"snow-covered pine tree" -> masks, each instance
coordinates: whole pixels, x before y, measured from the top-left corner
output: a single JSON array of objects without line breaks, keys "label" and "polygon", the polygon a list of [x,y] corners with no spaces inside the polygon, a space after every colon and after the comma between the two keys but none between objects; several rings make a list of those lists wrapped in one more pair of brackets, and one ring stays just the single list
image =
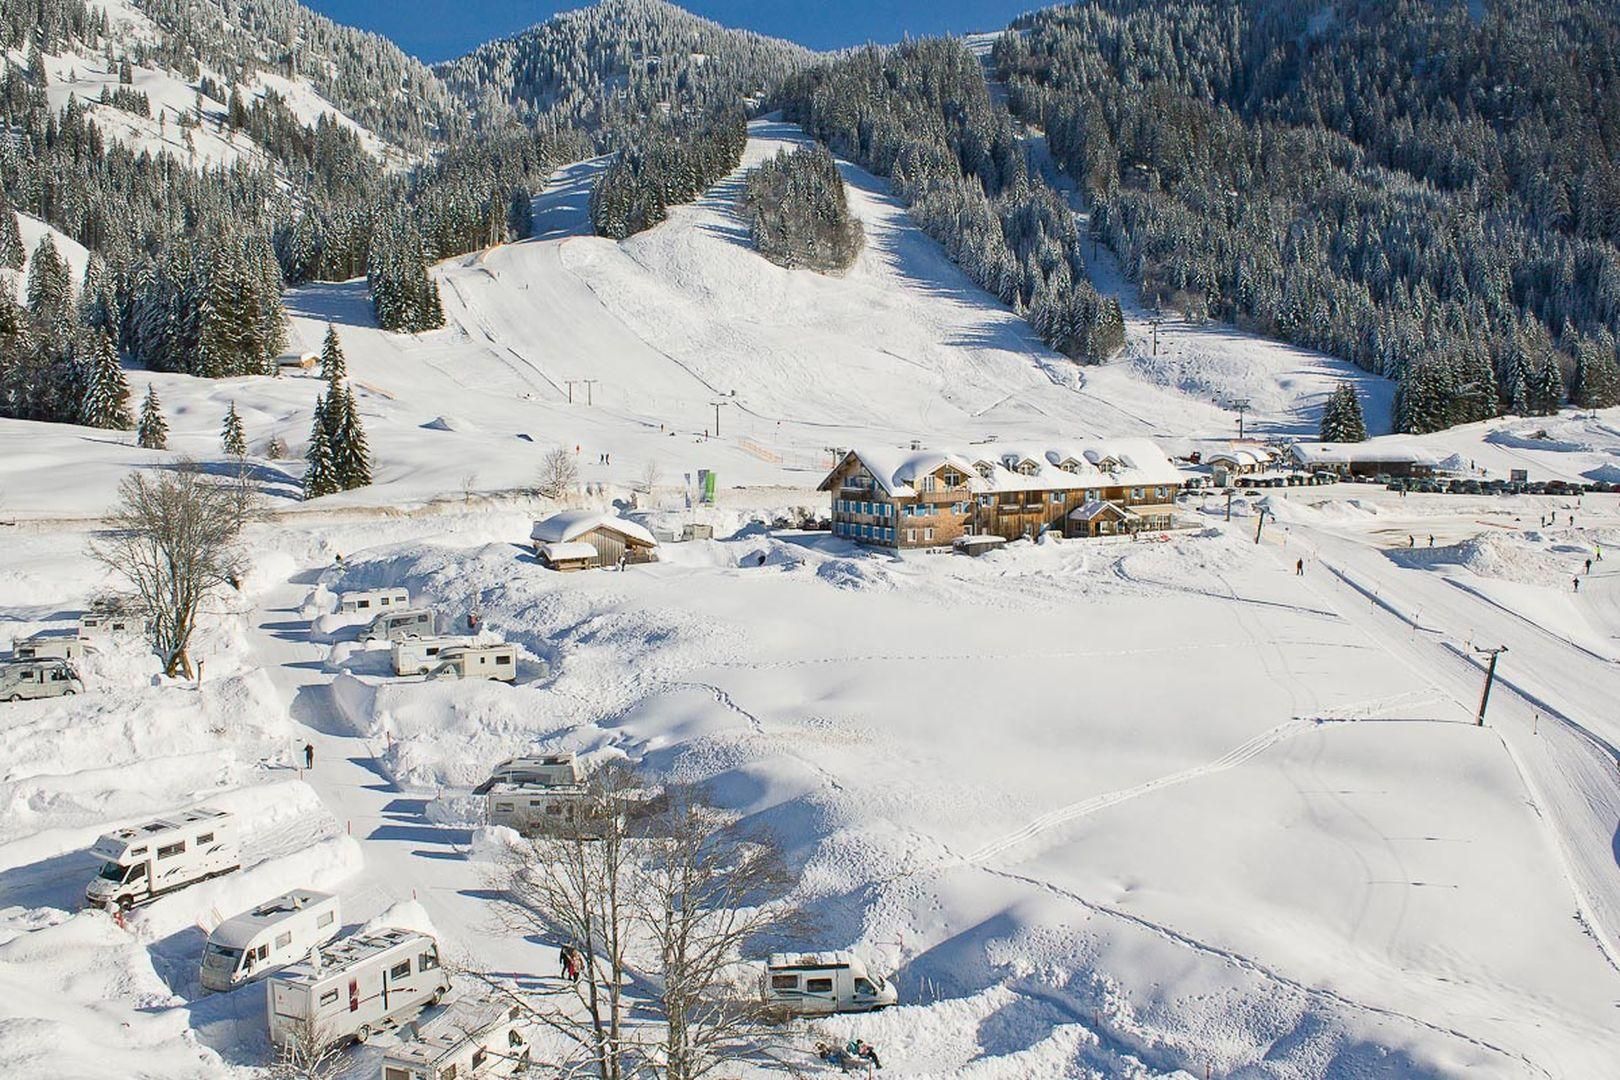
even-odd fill
[{"label": "snow-covered pine tree", "polygon": [[347,378],[346,360],[334,325],[329,322],[323,343],[321,355],[321,374],[331,390],[335,390]]},{"label": "snow-covered pine tree", "polygon": [[245,433],[241,419],[232,400],[229,405],[228,412],[224,420],[221,435],[222,448],[228,456],[239,459],[244,458],[248,452]]},{"label": "snow-covered pine tree", "polygon": [[47,234],[40,240],[29,263],[27,289],[27,307],[36,324],[43,326],[62,326],[69,322],[73,296],[70,272],[67,264],[59,255],[51,236]]},{"label": "snow-covered pine tree", "polygon": [[307,468],[303,483],[304,499],[314,499],[342,489],[336,479],[333,457],[333,451],[328,432],[328,412],[333,407],[324,396],[319,396],[316,401],[312,422],[310,440],[306,455]]},{"label": "snow-covered pine tree", "polygon": [[1564,399],[1564,382],[1558,354],[1549,350],[1538,357],[1533,368],[1530,383],[1530,400],[1531,412],[1536,415],[1555,415],[1561,407]]},{"label": "snow-covered pine tree", "polygon": [[352,390],[345,386],[339,394],[336,390],[328,402],[328,415],[337,414],[337,429],[341,435],[331,443],[335,480],[342,489],[346,490],[369,485],[372,481],[369,448]]},{"label": "snow-covered pine tree", "polygon": [[93,334],[94,345],[89,359],[85,393],[82,401],[80,421],[86,426],[116,430],[127,430],[132,424],[128,406],[129,390],[110,331],[103,329]]},{"label": "snow-covered pine tree", "polygon": [[367,274],[378,325],[385,330],[414,333],[444,326],[444,317],[436,283],[429,277],[422,236],[408,212],[398,212],[379,224],[372,234]]},{"label": "snow-covered pine tree", "polygon": [[1359,399],[1351,383],[1343,382],[1331,394],[1324,408],[1321,422],[1320,437],[1323,442],[1357,442],[1366,440],[1367,434],[1363,414]]},{"label": "snow-covered pine tree", "polygon": [[168,426],[161,410],[161,405],[153,387],[149,383],[148,392],[143,400],[136,429],[138,445],[143,448],[155,450],[167,450]]},{"label": "snow-covered pine tree", "polygon": [[25,263],[26,252],[21,238],[17,216],[5,198],[3,188],[0,188],[0,267],[19,271]]},{"label": "snow-covered pine tree", "polygon": [[87,262],[78,300],[77,313],[79,325],[94,330],[103,330],[113,334],[117,333],[121,322],[118,311],[118,303],[104,261],[93,253]]},{"label": "snow-covered pine tree", "polygon": [[1570,389],[1570,399],[1577,407],[1589,409],[1605,408],[1620,404],[1620,366],[1617,366],[1612,341],[1606,351],[1598,342],[1583,338],[1575,345],[1575,367]]}]

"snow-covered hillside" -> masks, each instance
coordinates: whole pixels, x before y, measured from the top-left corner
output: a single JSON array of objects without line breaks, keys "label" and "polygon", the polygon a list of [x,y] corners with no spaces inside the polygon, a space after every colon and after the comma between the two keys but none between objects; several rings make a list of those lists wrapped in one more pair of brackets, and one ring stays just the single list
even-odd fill
[{"label": "snow-covered hillside", "polygon": [[[1401,496],[1365,485],[1279,490],[1259,500],[1184,500],[1185,529],[1164,542],[1021,542],[981,559],[881,554],[769,523],[828,505],[814,489],[834,447],[1154,436],[1173,449],[1207,448],[1235,434],[1235,415],[1208,400],[1239,372],[1264,431],[1308,432],[1341,365],[1204,327],[1161,328],[1160,356],[1179,340],[1201,374],[1155,376],[1134,321],[1126,360],[1083,370],[1044,348],[1022,320],[967,282],[871,175],[842,165],[868,249],[842,278],[782,269],[754,255],[733,206],[740,175],[623,245],[586,235],[584,204],[598,161],[567,167],[535,201],[536,237],[438,265],[447,328],[411,337],[377,331],[361,281],[291,291],[295,351],[317,348],[329,322],[339,330],[377,466],[374,486],[308,503],[294,502],[318,378],[203,380],[130,371],[132,390],[154,385],[170,418],[172,453],[136,450],[125,433],[0,421],[0,639],[69,626],[107,573],[82,554],[123,474],[189,456],[220,464],[219,423],[235,402],[275,517],[250,529],[253,573],[206,613],[201,687],[164,680],[136,642],[104,646],[86,663],[87,695],[0,707],[0,1059],[36,1075],[228,1077],[268,1061],[260,986],[205,998],[194,981],[202,931],[246,904],[299,883],[337,888],[351,928],[377,918],[431,924],[459,964],[539,979],[556,971],[555,942],[513,938],[494,925],[472,784],[496,760],[527,749],[577,750],[588,763],[623,754],[662,774],[709,783],[719,801],[781,838],[826,948],[855,948],[897,979],[901,1007],[795,1032],[793,1064],[815,1076],[814,1041],[863,1036],[898,1076],[1588,1077],[1605,1075],[1620,1048],[1620,886],[1615,875],[1618,583],[1597,551],[1620,542],[1617,498]],[[229,805],[251,820],[249,871],[159,902],[123,928],[78,907],[97,831],[203,801]],[[402,585],[454,622],[471,610],[523,649],[518,686],[390,680],[382,652],[311,628],[336,589]],[[621,573],[548,574],[523,549],[532,517],[555,505],[527,495],[547,450],[578,447],[585,504],[620,503],[651,525],[713,524],[717,540],[665,545],[660,562]],[[1478,424],[1420,440],[1436,453],[1542,477],[1614,479],[1620,418],[1606,414]],[[1485,729],[1472,725],[1482,676],[1472,647],[1507,644]],[[756,122],[744,166],[800,138],[792,128]],[[719,505],[687,507],[688,473],[719,471]],[[351,1052],[349,1076],[376,1075],[378,1047]],[[301,775],[292,753],[308,740],[317,765]],[[290,444],[290,461],[263,455],[273,436]]]}]

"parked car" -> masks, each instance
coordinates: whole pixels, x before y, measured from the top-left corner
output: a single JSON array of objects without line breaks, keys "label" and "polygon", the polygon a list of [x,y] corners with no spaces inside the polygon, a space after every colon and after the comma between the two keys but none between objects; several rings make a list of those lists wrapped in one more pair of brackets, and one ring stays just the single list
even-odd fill
[{"label": "parked car", "polygon": [[75,667],[67,661],[59,658],[44,658],[0,663],[0,699],[8,702],[71,695],[84,691],[84,685]]}]

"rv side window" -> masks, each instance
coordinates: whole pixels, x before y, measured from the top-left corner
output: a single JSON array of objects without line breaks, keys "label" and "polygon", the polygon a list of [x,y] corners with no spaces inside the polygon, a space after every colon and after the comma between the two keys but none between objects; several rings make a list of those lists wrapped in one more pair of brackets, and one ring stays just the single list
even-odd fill
[{"label": "rv side window", "polygon": [[51,671],[51,681],[66,681],[67,675],[63,669],[58,668]]},{"label": "rv side window", "polygon": [[513,812],[515,808],[513,803],[507,802],[497,802],[495,806],[496,812]]},{"label": "rv side window", "polygon": [[398,1068],[391,1066],[386,1066],[384,1070],[384,1080],[411,1080],[411,1075],[408,1070]]},{"label": "rv side window", "polygon": [[161,859],[173,857],[184,853],[185,849],[185,844],[183,840],[174,844],[169,845],[159,846],[156,853],[157,858]]},{"label": "rv side window", "polygon": [[833,980],[830,978],[808,978],[806,981],[806,991],[812,993],[830,993],[833,988]]},{"label": "rv side window", "polygon": [[488,1054],[485,1048],[479,1047],[474,1053],[470,1064],[472,1069],[476,1070],[487,1060]]},{"label": "rv side window", "polygon": [[510,665],[512,662],[512,657],[507,655],[498,655],[496,658],[497,665]]},{"label": "rv side window", "polygon": [[335,914],[329,911],[323,913],[318,917],[317,924],[317,928],[324,928],[332,923],[335,918]]},{"label": "rv side window", "polygon": [[402,979],[408,977],[411,973],[411,966],[409,960],[393,966],[389,972],[390,979]]},{"label": "rv side window", "polygon": [[290,931],[277,936],[274,943],[274,947],[279,950],[290,945],[292,940],[292,935]]},{"label": "rv side window", "polygon": [[870,995],[875,994],[875,989],[871,982],[864,978],[856,978],[854,983],[855,991],[859,994]]},{"label": "rv side window", "polygon": [[320,1006],[324,1007],[336,1003],[339,995],[337,989],[333,989],[321,994],[319,1000]]},{"label": "rv side window", "polygon": [[436,951],[429,951],[419,955],[418,962],[418,971],[423,972],[434,969],[439,968],[439,960]]},{"label": "rv side window", "polygon": [[379,599],[379,606],[389,606],[390,602],[389,598],[385,596]]},{"label": "rv side window", "polygon": [[798,978],[796,975],[788,974],[786,975],[774,975],[771,979],[771,985],[773,989],[782,990],[789,990],[796,989],[798,984]]},{"label": "rv side window", "polygon": [[210,844],[214,842],[214,835],[212,832],[198,835],[195,842],[200,846],[206,844]]},{"label": "rv side window", "polygon": [[363,610],[370,607],[370,601],[363,599],[356,602],[356,610]]},{"label": "rv side window", "polygon": [[35,681],[35,672],[31,669],[24,669],[21,673],[21,681]]},{"label": "rv side window", "polygon": [[443,1068],[439,1074],[440,1080],[455,1080],[457,1073],[457,1067],[455,1063],[451,1063]]}]

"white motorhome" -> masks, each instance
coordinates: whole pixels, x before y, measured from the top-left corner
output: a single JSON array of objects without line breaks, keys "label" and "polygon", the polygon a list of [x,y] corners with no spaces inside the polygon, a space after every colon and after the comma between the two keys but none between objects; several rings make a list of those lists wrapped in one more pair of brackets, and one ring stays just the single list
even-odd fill
[{"label": "white motorhome", "polygon": [[473,790],[473,794],[485,794],[497,783],[523,783],[554,786],[576,786],[584,783],[585,774],[572,751],[549,755],[523,756],[506,759],[494,767],[489,778]]},{"label": "white motorhome", "polygon": [[874,1011],[894,1005],[898,999],[896,989],[881,977],[869,973],[863,961],[847,951],[803,954],[776,954],[770,957],[762,977],[762,992],[767,1003],[792,1014],[807,1015]]},{"label": "white motorhome", "polygon": [[394,674],[401,676],[426,674],[438,666],[440,654],[448,648],[475,645],[475,639],[462,636],[433,636],[408,639],[394,642],[392,649],[392,663]]},{"label": "white motorhome", "polygon": [[387,642],[434,636],[436,629],[436,620],[433,611],[419,608],[387,611],[376,616],[361,634],[361,640],[366,643]]},{"label": "white motorhome", "polygon": [[14,702],[23,700],[71,695],[84,691],[84,684],[73,664],[61,659],[14,660],[0,665],[0,700]]},{"label": "white motorhome", "polygon": [[42,633],[21,639],[14,639],[12,645],[12,655],[17,660],[59,659],[70,661],[82,660],[85,653],[85,643],[76,636]]},{"label": "white motorhome", "polygon": [[411,1020],[423,1009],[439,1002],[451,984],[442,966],[434,937],[405,929],[389,929],[369,934],[352,936],[314,953],[310,961],[294,964],[271,976],[266,984],[269,1031],[272,1045],[308,1048],[311,1041],[327,1046],[351,1040],[364,1044],[375,1031]]},{"label": "white motorhome", "polygon": [[509,682],[516,682],[517,658],[516,646],[508,643],[451,647],[442,651],[439,658],[440,662],[427,673],[430,679],[479,679]]},{"label": "white motorhome", "polygon": [[519,1019],[523,1010],[507,1002],[474,999],[451,1002],[440,1015],[421,1024],[414,1038],[389,1049],[382,1058],[381,1080],[463,1080],[514,1076],[526,1073],[530,1065],[528,1026]]},{"label": "white motorhome", "polygon": [[304,959],[312,949],[335,938],[341,928],[339,898],[333,894],[298,888],[221,922],[207,937],[200,969],[200,983],[207,990],[225,991]]},{"label": "white motorhome", "polygon": [[381,589],[343,592],[338,595],[338,610],[339,614],[368,613],[410,608],[410,595],[406,588],[387,588]]},{"label": "white motorhome", "polygon": [[80,639],[89,639],[102,636],[140,634],[146,631],[148,624],[146,619],[140,616],[113,612],[92,611],[82,615],[79,620],[77,634]]},{"label": "white motorhome", "polygon": [[486,796],[486,818],[489,824],[512,828],[523,834],[566,831],[572,829],[585,807],[587,791],[584,785],[564,786],[518,782],[497,782],[488,789]]},{"label": "white motorhome", "polygon": [[103,834],[90,850],[107,861],[86,889],[86,901],[97,908],[112,903],[125,908],[240,868],[234,816],[228,812],[202,806],[180,814]]}]

